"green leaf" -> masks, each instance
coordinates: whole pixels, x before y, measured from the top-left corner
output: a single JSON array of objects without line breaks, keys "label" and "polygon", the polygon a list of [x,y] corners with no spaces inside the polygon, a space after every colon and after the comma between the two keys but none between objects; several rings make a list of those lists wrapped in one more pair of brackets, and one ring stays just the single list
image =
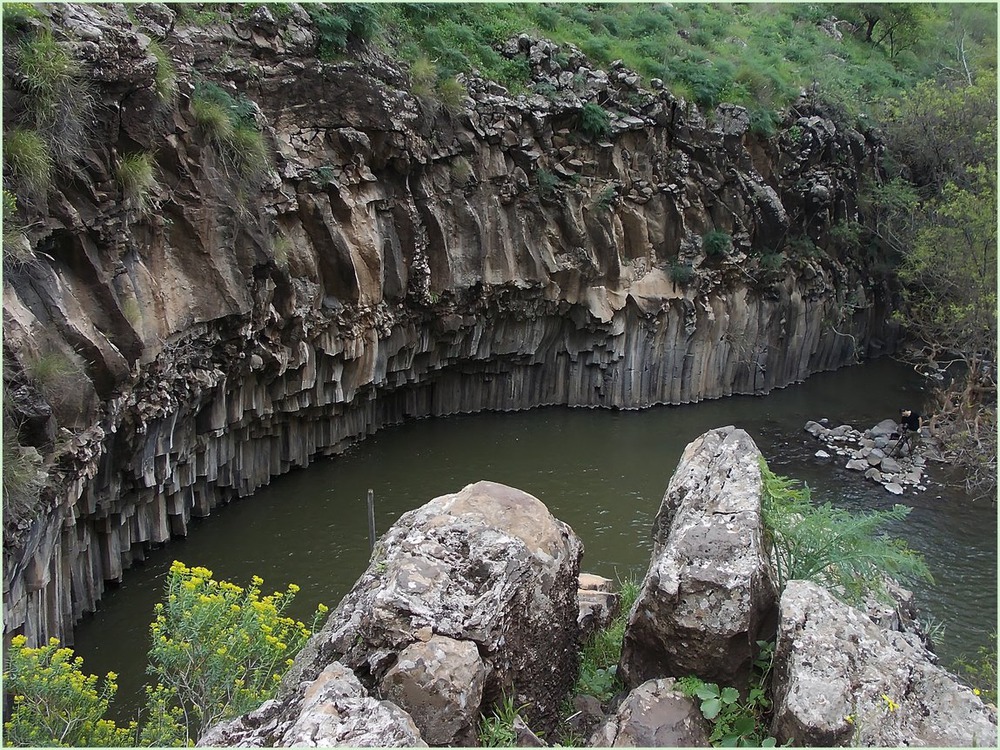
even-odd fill
[{"label": "green leaf", "polygon": [[768,737],[761,741],[761,747],[776,747],[776,739],[772,737]]},{"label": "green leaf", "polygon": [[757,729],[756,718],[752,715],[744,715],[737,718],[732,725],[732,731],[741,736],[752,734]]},{"label": "green leaf", "polygon": [[721,692],[721,699],[724,704],[732,704],[739,700],[739,691],[732,687],[724,687]]},{"label": "green leaf", "polygon": [[707,683],[700,686],[695,692],[698,697],[704,700],[715,698],[719,698],[720,694],[718,685],[711,683]]},{"label": "green leaf", "polygon": [[717,698],[711,698],[702,702],[701,710],[706,719],[713,720],[718,716],[721,710],[722,706],[721,700]]},{"label": "green leaf", "polygon": [[727,735],[720,740],[719,745],[721,747],[737,747],[739,742],[739,735]]}]

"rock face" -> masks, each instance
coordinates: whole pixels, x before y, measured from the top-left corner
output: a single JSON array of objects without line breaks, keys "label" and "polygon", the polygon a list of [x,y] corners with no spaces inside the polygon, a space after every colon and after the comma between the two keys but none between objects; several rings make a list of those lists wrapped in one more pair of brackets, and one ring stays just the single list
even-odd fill
[{"label": "rock face", "polygon": [[[806,99],[784,125],[800,135],[763,141],[747,131],[745,113],[727,106],[715,122],[663,89],[644,91],[631,70],[594,71],[579,51],[524,37],[512,41],[502,53],[526,61],[535,84],[551,87],[553,95],[510,96],[503,88],[469,75],[464,112],[438,110],[410,92],[406,72],[371,49],[352,49],[353,60],[328,63],[313,58],[318,37],[307,14],[293,3],[281,18],[265,8],[205,26],[190,24],[165,5],[41,5],[88,92],[96,128],[63,160],[46,198],[20,207],[32,261],[3,275],[5,405],[28,426],[18,438],[43,452],[49,479],[38,518],[14,519],[4,543],[4,629],[38,643],[53,635],[71,641],[73,625],[148,547],[187,533],[189,520],[251,493],[275,476],[406,418],[554,404],[634,408],[745,393],[762,393],[894,347],[888,292],[828,232],[833,223],[855,219],[857,184],[879,167],[876,137],[843,127]],[[256,175],[233,175],[226,153],[195,118],[199,80],[244,99],[263,137],[269,164]],[[144,213],[125,195],[116,174],[124,157],[153,153],[155,178]],[[32,364],[47,356],[73,364],[66,386],[41,409]],[[4,56],[5,128],[25,113],[16,55]],[[583,137],[576,126],[583,104],[600,99],[612,122],[607,140]],[[158,98],[154,38],[176,67],[177,94]],[[732,252],[709,258],[701,238],[713,229],[731,235]],[[823,252],[796,255],[791,240],[806,240]],[[777,266],[762,259],[780,251],[788,257]]]},{"label": "rock face", "polygon": [[626,629],[619,671],[630,687],[655,677],[695,675],[710,682],[728,685],[746,684],[756,644],[766,626],[773,625],[775,594],[762,541],[760,452],[744,430],[728,427],[709,431],[688,445],[669,484],[654,523],[652,560]]},{"label": "rock face", "polygon": [[[540,501],[524,492],[490,482],[479,482],[403,515],[378,543],[371,565],[296,661],[285,683],[309,681],[335,659],[353,670],[370,690],[378,686],[381,695],[397,695],[432,745],[455,739],[465,743],[475,737],[479,714],[508,695],[519,705],[526,704],[525,720],[534,730],[549,731],[555,725],[560,703],[577,677],[577,582],[582,545],[570,528],[552,517]],[[435,696],[420,694],[433,687]],[[448,662],[454,653],[462,658]]]},{"label": "rock face", "polygon": [[779,743],[791,738],[796,745],[817,746],[853,745],[866,746],[972,746],[995,747],[997,743],[996,713],[947,672],[927,661],[921,649],[915,648],[901,634],[877,627],[866,614],[843,604],[825,590],[809,582],[790,581],[781,597],[779,627],[773,668],[774,714],[772,733]]},{"label": "rock face", "polygon": [[631,691],[619,707],[617,713],[601,726],[589,740],[588,747],[711,747],[709,740],[710,728],[694,701],[673,688],[673,679],[649,680]]},{"label": "rock face", "polygon": [[343,746],[368,747],[427,747],[414,723],[406,712],[389,701],[379,701],[369,696],[352,672],[334,661],[300,691],[299,700],[291,711],[287,701],[270,700],[252,713],[209,729],[198,741],[198,746],[231,747],[320,747]]}]

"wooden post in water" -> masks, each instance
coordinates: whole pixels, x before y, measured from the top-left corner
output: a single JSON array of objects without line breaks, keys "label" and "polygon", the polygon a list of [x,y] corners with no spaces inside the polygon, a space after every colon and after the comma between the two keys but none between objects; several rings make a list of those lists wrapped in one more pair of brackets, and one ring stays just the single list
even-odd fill
[{"label": "wooden post in water", "polygon": [[375,526],[374,503],[374,494],[373,489],[368,489],[367,494],[367,501],[368,523],[369,530],[370,552],[373,552],[375,544]]}]

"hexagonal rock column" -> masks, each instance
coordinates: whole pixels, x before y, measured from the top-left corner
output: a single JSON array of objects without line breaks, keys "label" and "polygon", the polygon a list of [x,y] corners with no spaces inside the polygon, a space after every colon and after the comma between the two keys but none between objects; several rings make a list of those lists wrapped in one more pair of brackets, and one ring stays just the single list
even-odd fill
[{"label": "hexagonal rock column", "polygon": [[[400,686],[434,682],[424,667],[412,658],[416,642],[443,644],[442,637],[474,646],[483,665],[482,708],[500,701],[503,694],[514,694],[516,705],[527,705],[524,718],[534,731],[552,731],[558,718],[559,704],[575,681],[577,668],[577,581],[582,544],[569,526],[553,517],[542,502],[521,490],[482,480],[403,515],[378,542],[371,564],[306,650],[301,678],[308,679],[318,666],[339,659],[352,668],[371,691],[381,684]],[[428,738],[472,738],[481,706],[469,684],[476,669],[473,664],[452,676],[466,684],[438,687],[437,711],[429,711],[404,697],[399,700],[414,709]],[[455,715],[463,717],[461,725],[454,724]]]},{"label": "hexagonal rock column", "polygon": [[845,745],[891,747],[914,746],[954,747],[961,746],[997,747],[997,714],[953,676],[928,660],[922,648],[915,647],[900,633],[878,627],[866,614],[835,599],[826,589],[807,581],[789,581],[782,595],[773,675],[774,717],[771,732],[781,744],[790,738],[795,746],[830,746]]},{"label": "hexagonal rock column", "polygon": [[754,654],[756,640],[773,633],[775,594],[762,541],[760,452],[747,433],[731,426],[708,431],[687,446],[671,479],[654,523],[654,547],[651,563],[625,633],[620,671],[630,687],[658,677],[694,674],[708,681],[731,685],[745,684]]}]

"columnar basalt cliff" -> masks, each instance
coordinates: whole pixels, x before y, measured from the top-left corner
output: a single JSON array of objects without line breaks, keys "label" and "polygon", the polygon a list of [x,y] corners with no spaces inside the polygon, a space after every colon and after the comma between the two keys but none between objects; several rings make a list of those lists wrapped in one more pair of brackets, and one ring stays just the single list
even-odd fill
[{"label": "columnar basalt cliff", "polygon": [[[456,112],[411,94],[406,73],[372,49],[355,48],[349,61],[320,62],[309,18],[297,5],[280,21],[265,8],[203,28],[181,24],[166,6],[51,6],[45,12],[56,39],[77,61],[93,121],[76,157],[67,157],[45,201],[21,208],[34,259],[4,273],[4,407],[20,425],[19,439],[44,454],[49,481],[33,514],[5,514],[4,628],[38,641],[54,635],[70,639],[73,625],[148,547],[187,533],[190,519],[266,484],[271,477],[341,449],[374,430],[415,417],[560,404],[625,408],[685,403],[737,393],[760,394],[895,346],[887,290],[867,277],[860,262],[830,240],[829,227],[856,214],[855,192],[862,177],[878,174],[876,138],[838,125],[804,97],[777,138],[755,137],[743,110],[726,105],[707,115],[659,87],[647,92],[628,69],[591,70],[582,54],[523,36],[506,44],[504,55],[524,58],[551,95],[515,95],[470,73],[464,105]],[[239,171],[193,112],[197,88],[208,81],[238,96],[268,145],[270,168],[251,175]],[[129,198],[116,171],[125,155],[154,154],[157,179],[146,210]],[[30,363],[57,355],[78,368],[61,393],[44,392]],[[178,92],[166,100],[157,96],[151,39],[158,39],[177,67]],[[22,82],[15,55],[4,55],[5,129],[20,116]],[[598,101],[611,117],[607,135],[586,135],[579,126],[581,106]],[[728,235],[732,249],[714,255],[702,242],[709,231]]]}]

